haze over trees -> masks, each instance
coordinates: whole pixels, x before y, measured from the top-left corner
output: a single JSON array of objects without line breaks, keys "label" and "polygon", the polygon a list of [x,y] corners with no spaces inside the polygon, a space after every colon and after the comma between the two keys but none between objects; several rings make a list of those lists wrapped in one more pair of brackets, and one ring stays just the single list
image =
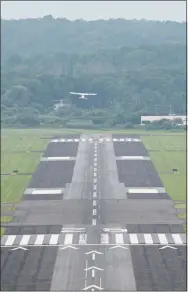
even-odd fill
[{"label": "haze over trees", "polygon": [[[140,116],[144,114],[168,114],[171,108],[172,112],[178,114],[185,114],[186,110],[186,23],[129,20],[117,19],[92,21],[88,22],[82,20],[70,21],[66,19],[54,19],[51,15],[38,19],[12,20],[2,20],[1,27],[1,112],[3,125],[15,125],[36,126],[41,124],[86,127],[98,126],[108,127],[125,124],[129,126],[140,121]],[[99,94],[83,101],[69,95],[68,91],[87,92],[95,92]],[[62,98],[68,106],[54,112],[53,104]]]}]

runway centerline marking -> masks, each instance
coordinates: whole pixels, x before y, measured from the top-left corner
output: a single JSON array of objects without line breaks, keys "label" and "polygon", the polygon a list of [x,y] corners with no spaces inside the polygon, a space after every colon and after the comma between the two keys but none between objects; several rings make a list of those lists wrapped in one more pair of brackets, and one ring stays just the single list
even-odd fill
[{"label": "runway centerline marking", "polygon": [[95,209],[93,209],[93,216],[96,216],[97,212],[97,210]]},{"label": "runway centerline marking", "polygon": [[96,226],[96,219],[92,219],[92,225],[95,226]]}]

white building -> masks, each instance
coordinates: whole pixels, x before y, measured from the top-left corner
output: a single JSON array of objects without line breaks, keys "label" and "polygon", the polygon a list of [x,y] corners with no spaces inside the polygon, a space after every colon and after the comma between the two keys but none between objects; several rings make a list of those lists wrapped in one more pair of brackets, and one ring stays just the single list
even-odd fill
[{"label": "white building", "polygon": [[146,124],[150,122],[158,121],[164,119],[166,119],[172,121],[176,119],[180,119],[182,120],[182,124],[185,125],[187,124],[187,120],[185,114],[184,116],[182,115],[168,115],[166,116],[141,116],[141,125]]}]

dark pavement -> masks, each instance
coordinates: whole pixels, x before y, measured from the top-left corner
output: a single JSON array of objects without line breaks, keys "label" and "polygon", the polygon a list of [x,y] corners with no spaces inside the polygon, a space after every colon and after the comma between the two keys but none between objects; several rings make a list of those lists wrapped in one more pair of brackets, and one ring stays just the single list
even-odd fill
[{"label": "dark pavement", "polygon": [[[172,203],[167,194],[161,193],[162,183],[151,161],[122,161],[116,160],[116,156],[149,156],[138,136],[83,135],[81,137],[77,136],[70,139],[79,139],[79,142],[50,142],[42,157],[50,157],[67,156],[76,157],[76,161],[59,161],[41,162],[36,170],[19,206],[15,212],[13,221],[9,224],[1,241],[1,291],[8,291],[150,291],[186,291],[186,237]],[[145,188],[145,193],[129,193],[129,188],[137,188]],[[160,193],[147,193],[147,187],[155,189]],[[127,141],[112,142],[113,138],[123,138]],[[68,136],[55,138],[69,140]]]}]

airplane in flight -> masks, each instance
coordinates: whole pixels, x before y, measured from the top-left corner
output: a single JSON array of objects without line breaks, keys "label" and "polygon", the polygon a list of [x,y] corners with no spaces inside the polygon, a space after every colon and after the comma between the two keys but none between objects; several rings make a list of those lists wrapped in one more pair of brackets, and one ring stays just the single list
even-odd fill
[{"label": "airplane in flight", "polygon": [[94,96],[92,95],[98,95],[95,93],[83,93],[73,92],[69,92],[70,94],[75,95],[79,95],[78,98],[81,99],[87,99],[87,96],[92,96],[90,95]]}]

